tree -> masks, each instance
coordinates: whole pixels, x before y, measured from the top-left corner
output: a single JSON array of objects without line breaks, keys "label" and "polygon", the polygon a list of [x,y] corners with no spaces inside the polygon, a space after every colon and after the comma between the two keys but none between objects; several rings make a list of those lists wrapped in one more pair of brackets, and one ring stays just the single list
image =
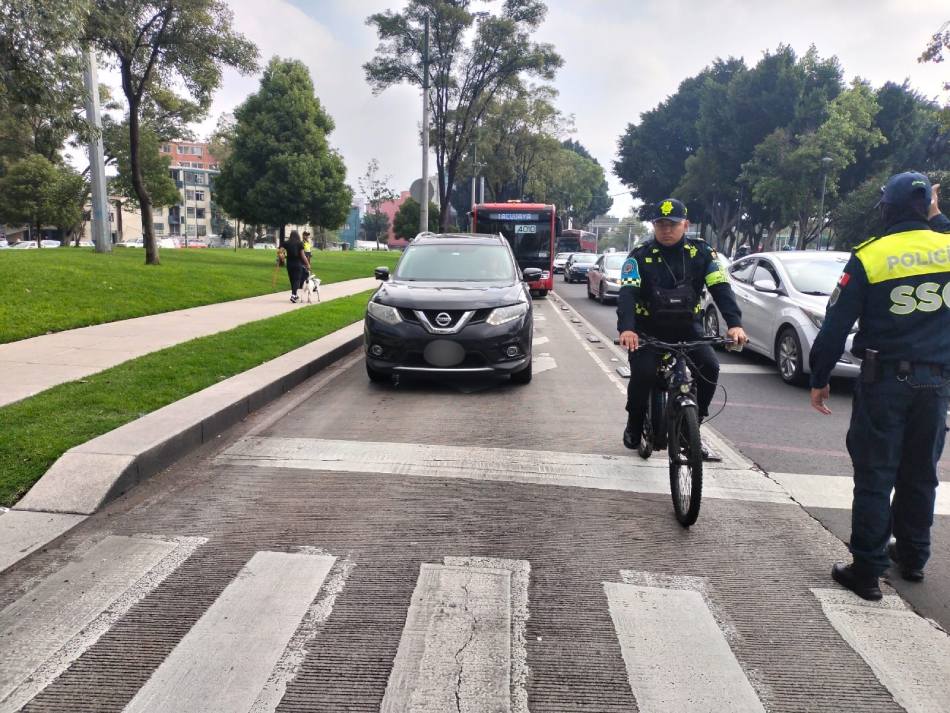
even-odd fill
[{"label": "tree", "polygon": [[[379,171],[379,161],[373,157],[369,163],[365,174],[358,181],[361,192],[366,199],[369,210],[363,220],[362,224],[368,238],[377,242],[377,250],[379,246],[379,236],[389,230],[389,218],[380,213],[380,206],[384,203],[392,201],[396,198],[396,194],[389,185],[392,175],[380,176]],[[367,219],[369,215],[373,215],[373,219]],[[381,215],[386,221],[381,220]]]},{"label": "tree", "polygon": [[[140,165],[143,182],[150,196],[152,205],[157,207],[178,204],[180,200],[180,194],[175,182],[169,173],[170,157],[161,153],[159,140],[155,132],[149,127],[141,127],[140,132],[141,161]],[[114,164],[117,169],[117,175],[109,184],[109,192],[131,201],[138,199],[132,180],[128,122],[117,123],[106,116],[103,123],[103,136],[107,163]]]},{"label": "tree", "polygon": [[152,219],[152,200],[143,177],[142,164],[141,125],[143,113],[169,104],[170,87],[182,87],[202,111],[206,110],[221,79],[222,66],[234,67],[245,74],[256,69],[257,50],[253,43],[233,31],[231,11],[223,0],[94,0],[87,28],[87,39],[117,62],[128,111],[130,171],[131,181],[140,206],[147,264],[159,264],[159,254]]},{"label": "tree", "polygon": [[639,242],[648,232],[646,227],[633,211],[599,239],[598,251],[604,251],[610,247],[623,252],[626,252]]},{"label": "tree", "polygon": [[[944,50],[950,51],[950,20],[941,25],[937,32],[933,35],[924,51],[918,59],[920,63],[928,62],[939,63],[944,60],[943,54]],[[950,80],[943,85],[945,90],[950,91]]]},{"label": "tree", "polygon": [[89,133],[83,114],[83,57],[79,41],[88,11],[88,2],[73,0],[4,0],[0,5],[0,104],[0,174],[3,170],[3,159],[14,161],[34,152],[52,161],[56,161],[66,138],[75,133],[82,139]]},{"label": "tree", "polygon": [[[414,198],[408,198],[400,207],[393,220],[393,230],[396,237],[408,240],[413,238],[419,233],[420,213],[420,204]],[[430,201],[428,216],[428,230],[434,232],[438,231],[439,227],[440,212],[438,206]]]},{"label": "tree", "polygon": [[258,92],[249,96],[235,112],[235,124],[230,142],[231,154],[223,163],[216,184],[218,201],[228,214],[248,223],[278,226],[283,244],[287,223],[304,223],[333,228],[344,222],[353,193],[345,183],[345,167],[339,154],[331,149],[327,140],[335,125],[318,100],[306,65],[297,60],[282,60],[275,57],[269,63],[263,74]]},{"label": "tree", "polygon": [[606,181],[602,167],[596,161],[582,157],[579,153],[556,144],[553,152],[544,156],[535,171],[529,178],[526,188],[526,197],[537,202],[557,204],[560,215],[574,217],[576,225],[583,225],[604,211],[600,209],[603,204],[602,196],[606,194],[605,185]]},{"label": "tree", "polygon": [[[361,220],[361,229],[366,240],[371,241],[375,241],[379,250],[380,237],[388,232],[390,225],[390,221],[388,215],[380,212],[374,213],[366,212]],[[418,216],[416,224],[418,225]]]},{"label": "tree", "polygon": [[44,225],[54,225],[67,232],[81,221],[84,180],[71,169],[57,165],[40,155],[34,154],[11,165],[5,176],[0,179],[0,220],[16,224],[27,223],[34,227],[38,247],[41,247],[41,230]]},{"label": "tree", "polygon": [[[375,93],[405,82],[421,87],[423,83],[423,23],[427,15],[431,20],[431,86],[429,100],[432,117],[432,147],[435,152],[441,205],[449,207],[461,162],[469,147],[473,130],[498,92],[519,82],[523,74],[550,80],[563,61],[551,45],[533,42],[532,35],[544,20],[546,5],[539,0],[506,0],[498,14],[471,12],[471,0],[409,0],[407,7],[399,13],[389,10],[369,16],[366,23],[375,27],[380,41],[375,57],[364,65],[367,80]],[[449,210],[441,216],[441,228],[445,231],[449,220]]]}]

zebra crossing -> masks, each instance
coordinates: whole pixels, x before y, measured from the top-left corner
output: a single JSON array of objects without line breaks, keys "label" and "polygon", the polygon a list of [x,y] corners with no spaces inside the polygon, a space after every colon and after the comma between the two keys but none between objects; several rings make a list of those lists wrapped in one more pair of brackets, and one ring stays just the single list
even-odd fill
[{"label": "zebra crossing", "polygon": [[[308,545],[289,551],[256,550],[121,710],[131,712],[273,712],[308,659],[321,656],[320,626],[333,618],[334,603],[346,595],[347,576],[362,563]],[[418,565],[415,587],[403,617],[403,628],[378,710],[387,713],[462,711],[525,713],[531,709],[532,656],[527,626],[531,618],[532,565],[526,560],[451,555]],[[612,580],[599,583],[604,596],[593,605],[607,609],[632,695],[642,713],[718,711],[762,713],[775,703],[768,681],[742,655],[742,635],[720,608],[715,588],[704,577],[663,575],[648,571],[620,570]],[[208,542],[205,538],[109,535],[39,581],[0,612],[0,713],[19,711],[72,666],[81,662],[100,639],[136,606],[148,600],[172,574]],[[899,597],[889,595],[880,603],[863,602],[840,589],[812,589],[815,609],[868,668],[901,708],[911,713],[940,711],[950,698],[950,638],[938,627],[907,609]]]}]

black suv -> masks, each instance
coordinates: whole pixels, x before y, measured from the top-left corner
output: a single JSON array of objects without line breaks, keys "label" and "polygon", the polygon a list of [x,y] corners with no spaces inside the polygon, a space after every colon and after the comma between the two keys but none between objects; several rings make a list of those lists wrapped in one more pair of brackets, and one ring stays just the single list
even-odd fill
[{"label": "black suv", "polygon": [[528,383],[532,377],[531,358],[533,327],[533,309],[527,281],[540,279],[540,269],[528,268],[521,274],[509,244],[503,236],[480,234],[441,234],[423,233],[411,241],[391,275],[386,267],[376,268],[375,275],[382,283],[368,303],[364,326],[367,374],[372,381],[383,381],[401,373],[446,374],[509,374],[515,383]]}]

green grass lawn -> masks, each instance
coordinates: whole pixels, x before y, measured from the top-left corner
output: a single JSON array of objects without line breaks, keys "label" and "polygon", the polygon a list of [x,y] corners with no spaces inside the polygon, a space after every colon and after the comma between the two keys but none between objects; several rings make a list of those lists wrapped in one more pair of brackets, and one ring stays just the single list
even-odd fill
[{"label": "green grass lawn", "polygon": [[[0,284],[3,288],[0,303],[0,344],[52,332],[248,297],[289,289],[286,269],[280,268],[274,284],[276,250],[181,249],[161,251],[161,266],[145,266],[143,249],[117,248],[110,254],[96,254],[92,248],[69,248],[41,250],[0,250]],[[313,258],[315,273],[326,283],[373,276],[373,268],[379,265],[393,266],[400,253],[378,252],[315,252]]]},{"label": "green grass lawn", "polygon": [[366,304],[372,291],[314,305],[181,344],[132,360],[80,380],[59,385],[25,400],[0,408],[0,505],[11,506],[33,485],[64,452],[73,447],[236,374],[247,370],[363,318]]}]

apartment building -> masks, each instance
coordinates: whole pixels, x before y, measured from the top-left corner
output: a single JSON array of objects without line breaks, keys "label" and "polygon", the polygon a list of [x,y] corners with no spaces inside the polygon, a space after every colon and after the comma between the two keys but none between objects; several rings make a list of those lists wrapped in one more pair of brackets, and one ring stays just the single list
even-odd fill
[{"label": "apartment building", "polygon": [[156,236],[169,236],[207,241],[208,237],[215,233],[212,223],[213,208],[213,179],[219,173],[217,160],[211,155],[209,144],[204,142],[171,141],[161,145],[160,151],[171,158],[169,171],[179,190],[181,199],[179,204],[154,209],[153,224]]}]

